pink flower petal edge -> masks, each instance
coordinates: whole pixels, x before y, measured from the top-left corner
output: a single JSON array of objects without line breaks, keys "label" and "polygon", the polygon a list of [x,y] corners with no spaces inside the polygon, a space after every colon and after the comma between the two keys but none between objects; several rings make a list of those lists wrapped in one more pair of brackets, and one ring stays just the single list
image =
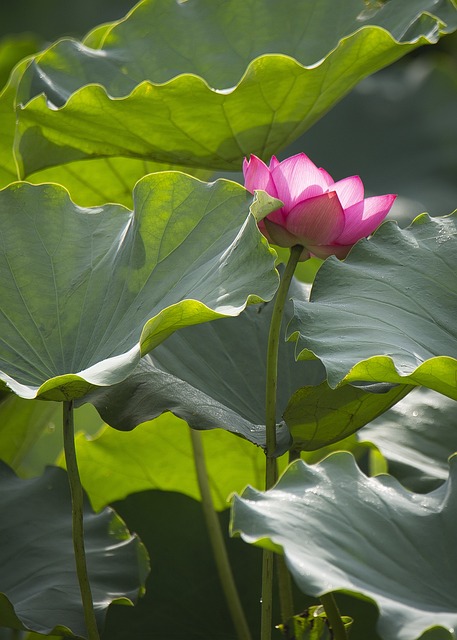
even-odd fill
[{"label": "pink flower petal edge", "polygon": [[345,226],[343,231],[337,241],[339,245],[353,244],[360,239],[369,235],[374,231],[385,218],[392,206],[397,196],[393,194],[370,197],[352,206],[345,210]]}]

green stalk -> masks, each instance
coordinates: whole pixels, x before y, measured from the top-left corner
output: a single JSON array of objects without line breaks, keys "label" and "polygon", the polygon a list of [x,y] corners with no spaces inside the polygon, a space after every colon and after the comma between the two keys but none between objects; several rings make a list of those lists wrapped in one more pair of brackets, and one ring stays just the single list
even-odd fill
[{"label": "green stalk", "polygon": [[320,600],[325,612],[332,634],[333,640],[347,640],[348,637],[337,605],[334,597],[331,592],[320,597]]},{"label": "green stalk", "polygon": [[281,620],[284,625],[286,625],[294,615],[294,607],[292,587],[292,580],[283,555],[276,555],[276,568],[278,576],[278,585],[280,604],[281,616]]},{"label": "green stalk", "polygon": [[236,586],[231,568],[218,517],[213,504],[208,478],[201,435],[197,430],[190,429],[197,478],[202,500],[202,506],[206,524],[220,580],[226,600],[239,640],[251,640],[251,634],[244,613]]},{"label": "green stalk", "polygon": [[72,401],[64,401],[63,406],[63,419],[64,451],[72,501],[72,515],[73,543],[77,574],[79,583],[86,626],[89,640],[100,640],[94,611],[91,591],[86,562],[83,523],[83,492],[78,469],[74,436],[74,417]]},{"label": "green stalk", "polygon": [[[281,280],[276,296],[271,319],[268,341],[266,372],[266,484],[266,489],[272,488],[277,479],[277,467],[275,455],[276,447],[276,416],[278,357],[283,313],[291,280],[303,249],[299,244],[291,248],[290,256]],[[273,569],[274,561],[273,552],[264,549],[263,556],[261,640],[271,640],[272,627],[273,577]]]}]

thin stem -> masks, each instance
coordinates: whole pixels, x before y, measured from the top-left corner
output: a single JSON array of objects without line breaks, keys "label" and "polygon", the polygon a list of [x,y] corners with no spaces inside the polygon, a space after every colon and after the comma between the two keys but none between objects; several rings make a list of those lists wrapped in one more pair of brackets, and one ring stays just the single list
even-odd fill
[{"label": "thin stem", "polygon": [[264,549],[262,559],[262,586],[261,609],[261,640],[271,640],[272,627],[273,585],[274,559],[274,554],[271,550]]},{"label": "thin stem", "polygon": [[324,608],[327,619],[332,632],[332,636],[333,640],[347,640],[348,637],[337,605],[334,597],[331,592],[320,597],[321,604]]},{"label": "thin stem", "polygon": [[72,514],[73,542],[76,567],[80,589],[85,621],[89,640],[99,640],[99,635],[94,610],[90,584],[88,576],[85,552],[83,521],[83,492],[78,469],[74,436],[73,401],[64,401],[63,406],[63,417],[64,451],[72,501]]},{"label": "thin stem", "polygon": [[[277,479],[277,467],[275,455],[276,451],[276,412],[279,343],[280,339],[283,314],[286,300],[291,280],[303,249],[299,244],[291,248],[290,255],[277,292],[271,318],[267,352],[266,377],[266,394],[265,398],[266,410],[266,489],[272,488]],[[261,640],[271,640],[272,626],[273,574],[274,560],[272,551],[264,550],[263,555]]]},{"label": "thin stem", "polygon": [[[303,249],[301,245],[295,245],[292,249],[276,295],[270,325],[268,340],[266,371],[266,394],[265,398],[266,408],[266,454],[267,458],[266,481],[266,489],[272,488],[277,478],[277,470],[275,454],[276,448],[276,411],[279,344],[281,335],[281,327],[285,304],[291,280]],[[269,460],[275,463],[268,465]]]},{"label": "thin stem", "polygon": [[[288,628],[287,622],[294,616],[295,607],[294,606],[292,584],[290,573],[285,562],[284,556],[277,555],[276,567],[278,575],[278,585],[280,600],[281,620],[286,629]],[[298,459],[300,459],[300,451],[296,449],[291,449],[289,452],[289,464]],[[289,636],[286,630],[286,637],[290,637]]]},{"label": "thin stem", "polygon": [[230,564],[218,517],[213,504],[208,478],[201,435],[197,430],[190,429],[196,472],[202,500],[202,506],[206,524],[219,576],[228,606],[239,640],[251,640],[251,634],[244,613],[236,586]]},{"label": "thin stem", "polygon": [[289,571],[285,562],[284,556],[280,555],[276,555],[276,566],[278,577],[278,584],[280,604],[281,614],[281,620],[284,625],[294,616],[294,607],[291,576]]}]

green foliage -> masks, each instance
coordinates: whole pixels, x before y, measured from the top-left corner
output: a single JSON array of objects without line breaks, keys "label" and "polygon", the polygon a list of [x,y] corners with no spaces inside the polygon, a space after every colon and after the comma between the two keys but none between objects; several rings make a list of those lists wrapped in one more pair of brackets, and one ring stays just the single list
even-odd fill
[{"label": "green foliage", "polygon": [[[331,632],[326,622],[325,612],[322,606],[314,606],[304,611],[302,614],[294,616],[288,623],[279,625],[280,629],[286,638],[291,636],[296,640],[331,640],[332,637]],[[344,619],[347,630],[351,627],[352,620],[346,616]]]},{"label": "green foliage", "polygon": [[[140,491],[155,490],[179,492],[199,501],[200,495],[195,473],[195,467],[188,426],[169,412],[151,422],[143,424],[129,434],[106,427],[94,438],[87,439],[81,433],[76,441],[79,465],[83,484],[95,510]],[[237,438],[223,430],[217,429],[203,434],[205,453],[214,506],[218,510],[228,509],[230,495],[235,491],[240,491],[250,484],[260,488],[264,487],[264,453],[241,438]]]},{"label": "green foliage", "polygon": [[412,387],[405,385],[397,385],[392,388],[382,389],[380,393],[375,393],[348,385],[333,390],[325,380],[320,385],[301,388],[291,397],[284,415],[286,423],[290,429],[295,449],[309,451],[317,450],[346,438],[395,404],[408,393]]},{"label": "green foliage", "polygon": [[191,3],[145,0],[126,18],[106,29],[95,50],[73,40],[63,40],[35,59],[21,79],[18,94],[18,135],[15,143],[22,175],[28,175],[46,167],[77,161],[84,158],[125,156],[194,167],[236,170],[244,156],[253,153],[266,158],[302,134],[360,80],[416,48],[456,28],[457,20],[451,0],[441,2],[438,11],[434,0],[395,0],[373,12],[363,12],[361,0],[345,0],[336,10],[333,1],[312,0],[302,3],[257,0],[249,3],[195,0]]},{"label": "green foliage", "polygon": [[[18,479],[5,464],[0,463],[0,511],[9,515],[1,520],[0,536],[3,542],[0,549],[2,570],[0,580],[0,618],[2,625],[17,629],[24,629],[46,634],[85,635],[84,620],[73,557],[71,505],[67,477],[61,469],[49,467],[40,478],[25,480]],[[121,520],[110,508],[96,515],[86,505],[86,542],[89,570],[98,622],[102,625],[109,603],[117,601],[121,604],[132,604],[142,592],[149,568],[144,548],[136,537],[130,534]]]},{"label": "green foliage", "polygon": [[[259,306],[252,306],[235,319],[228,318],[217,322],[183,329],[154,350],[150,357],[143,358],[134,373],[119,385],[96,389],[81,400],[93,403],[107,423],[118,429],[130,429],[167,411],[171,411],[196,429],[208,429],[221,428],[238,434],[260,446],[265,446],[264,408],[265,390],[266,346],[273,304],[265,303]],[[281,416],[291,396],[301,385],[319,384],[325,375],[321,362],[296,363],[292,345],[282,342],[279,361],[280,379],[278,390],[278,454],[284,453],[290,445],[290,436]],[[307,299],[307,288],[296,282],[293,288],[297,297]],[[292,317],[292,308],[290,304],[285,315],[286,321]]]},{"label": "green foliage", "polygon": [[376,445],[388,461],[389,472],[399,479],[405,487],[415,491],[429,491],[446,480],[449,472],[448,458],[457,450],[456,409],[455,401],[425,388],[418,388],[410,395],[402,400],[389,411],[358,432],[359,439],[368,441]]},{"label": "green foliage", "polygon": [[304,150],[317,164],[322,164],[333,176],[340,177],[359,173],[369,194],[385,193],[386,189],[399,195],[390,217],[405,226],[419,213],[426,211],[432,216],[451,212],[456,208],[457,188],[455,177],[457,170],[457,130],[455,126],[455,106],[457,102],[457,76],[455,70],[455,56],[429,48],[415,58],[408,58],[363,81],[340,103],[287,150],[288,155]]},{"label": "green foliage", "polygon": [[384,223],[371,239],[358,242],[344,262],[328,259],[318,272],[310,299],[311,303],[306,305],[299,301],[295,305],[295,317],[289,327],[289,333],[297,341],[297,353],[300,358],[319,357],[325,365],[331,388],[343,383],[365,381],[423,385],[457,399],[456,373],[457,369],[457,343],[453,320],[457,313],[457,287],[455,279],[457,236],[455,215],[442,218],[431,218],[424,214],[417,218],[409,229],[401,230],[395,223]]},{"label": "green foliage", "polygon": [[74,205],[63,188],[53,185],[14,184],[0,192],[0,207],[2,211],[1,295],[9,299],[8,313],[2,315],[0,322],[3,340],[0,348],[1,378],[19,395],[30,399],[39,395],[53,400],[68,399],[86,394],[92,384],[111,384],[120,381],[133,371],[140,357],[180,327],[240,313],[248,301],[267,299],[273,295],[277,281],[272,256],[248,212],[252,197],[239,185],[222,181],[207,185],[180,173],[160,173],[145,178],[136,186],[134,213],[116,204],[94,209],[82,209]]},{"label": "green foliage", "polygon": [[[447,458],[455,452],[456,360],[455,216],[432,219],[422,215],[405,232],[387,223],[370,239],[359,243],[344,262],[314,260],[299,266],[297,277],[314,284],[310,304],[307,287],[294,282],[286,318],[297,341],[280,344],[276,455],[291,446],[310,466],[339,448],[353,452],[360,466],[374,474],[387,470],[418,495],[408,493],[391,477],[367,478],[348,455],[332,455],[315,467],[294,463],[273,490],[263,493],[265,366],[271,304],[245,305],[272,299],[277,285],[274,256],[254,224],[279,204],[262,192],[253,197],[233,182],[204,183],[214,170],[240,171],[243,157],[254,153],[266,160],[289,145],[289,154],[303,150],[337,178],[360,172],[369,193],[399,192],[396,214],[449,211],[455,206],[455,65],[450,44],[446,53],[418,57],[368,80],[325,116],[361,80],[419,47],[457,30],[456,0],[302,0],[186,0],[142,0],[124,19],[96,27],[81,42],[66,38],[28,59],[42,44],[34,36],[0,41],[0,84],[18,61],[0,96],[0,379],[22,398],[0,390],[0,456],[22,476],[42,475],[32,480],[20,480],[2,467],[0,486],[0,639],[38,640],[37,632],[86,636],[72,557],[69,498],[62,470],[42,468],[60,454],[60,404],[24,398],[62,400],[79,396],[77,448],[83,483],[96,510],[113,502],[132,530],[140,532],[153,559],[146,597],[135,607],[110,606],[102,640],[149,637],[164,640],[230,640],[236,637],[217,576],[201,514],[188,426],[202,430],[214,505],[225,528],[229,495],[253,484],[235,503],[234,523],[247,539],[284,551],[301,591],[314,596],[336,589],[341,611],[354,618],[351,640],[451,640],[456,623],[453,474],[448,481]],[[142,547],[110,510],[95,514],[85,507],[89,567],[101,628],[110,601],[133,601],[142,588],[147,568]],[[254,639],[259,637],[260,556],[246,544],[225,539]],[[331,635],[314,598],[295,593],[295,637],[321,640]],[[94,404],[107,425],[92,439],[101,422],[90,403]]]},{"label": "green foliage", "polygon": [[380,614],[378,626],[381,637],[396,640],[419,637],[428,629],[436,627],[449,639],[455,638],[454,629],[456,624],[454,568],[457,560],[454,542],[456,457],[452,458],[451,475],[447,483],[432,493],[426,495],[409,493],[391,477],[368,478],[359,470],[350,454],[340,453],[331,456],[317,466],[308,466],[300,461],[292,464],[274,488],[264,493],[248,488],[234,503],[232,529],[248,542],[284,551],[287,563],[297,584],[305,593],[317,596],[330,591],[343,590],[364,595],[377,603]]}]

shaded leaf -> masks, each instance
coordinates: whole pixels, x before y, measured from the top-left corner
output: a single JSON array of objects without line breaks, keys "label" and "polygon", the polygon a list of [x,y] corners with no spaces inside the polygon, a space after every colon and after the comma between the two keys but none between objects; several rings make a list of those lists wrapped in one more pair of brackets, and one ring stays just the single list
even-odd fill
[{"label": "shaded leaf", "polygon": [[120,156],[140,157],[161,162],[228,170],[239,168],[242,157],[251,153],[267,157],[298,137],[360,80],[424,43],[435,42],[441,34],[457,29],[457,12],[452,0],[442,0],[437,8],[436,0],[394,0],[369,12],[363,0],[346,0],[336,8],[332,1],[312,0],[306,3],[255,0],[248,5],[235,1],[194,0],[183,3],[144,0],[122,21],[89,40],[100,46],[99,50],[66,38],[35,59],[22,80],[18,98],[20,103],[17,149],[23,175],[27,175],[52,164],[56,165],[93,157]]},{"label": "shaded leaf", "polygon": [[[219,640],[236,640],[237,636],[227,611],[209,546],[209,541],[200,504],[183,495],[153,491],[148,491],[132,495],[113,506],[130,528],[138,532],[152,559],[154,568],[148,579],[146,593],[135,607],[111,607],[108,612],[106,625],[102,640],[123,640],[127,637],[185,640],[200,640],[208,638]],[[261,550],[246,545],[239,539],[228,537],[228,511],[218,514],[236,583],[253,638],[259,638],[261,565]],[[336,593],[340,609],[354,618],[350,640],[380,640],[373,627],[377,616],[375,607],[367,601]],[[296,591],[294,595],[297,606],[301,608],[311,607],[316,601]],[[273,620],[280,621],[279,606],[274,602]],[[280,631],[272,629],[272,639],[281,639]],[[161,516],[159,528],[157,525],[157,513]],[[164,549],[172,549],[173,553],[164,553]]]},{"label": "shaded leaf", "polygon": [[295,305],[295,316],[289,327],[290,338],[297,339],[298,358],[318,357],[325,365],[330,386],[359,381],[423,385],[457,400],[457,336],[455,325],[457,310],[457,282],[455,276],[457,261],[457,244],[456,215],[433,219],[425,214],[418,217],[408,229],[401,230],[393,223],[384,223],[371,239],[359,241],[343,263],[332,257],[324,263],[316,277],[309,304],[297,301]]},{"label": "shaded leaf", "polygon": [[[153,563],[153,569],[148,579],[145,597],[134,607],[111,607],[108,613],[105,630],[101,640],[124,640],[128,638],[140,638],[184,640],[212,639],[217,640],[237,640],[237,635],[233,625],[219,581],[200,504],[183,495],[153,491],[137,493],[122,502],[115,503],[115,507],[125,520],[130,528],[138,532],[146,546]],[[253,638],[258,638],[260,615],[259,588],[261,577],[261,550],[248,548],[241,540],[228,539],[228,512],[223,512],[219,517],[231,565]]]},{"label": "shaded leaf", "polygon": [[[0,524],[0,534],[2,541],[0,548],[2,572],[0,578],[0,613],[2,624],[17,629],[25,629],[45,634],[86,636],[85,625],[73,554],[71,503],[66,473],[59,468],[48,468],[43,476],[30,480],[19,480],[6,465],[0,462],[0,511],[8,517],[3,517]],[[148,567],[145,550],[137,538],[130,535],[121,519],[109,508],[96,515],[85,505],[85,531],[87,562],[98,624],[101,628],[110,602],[132,603],[143,589]]]},{"label": "shaded leaf", "polygon": [[455,485],[457,457],[452,457],[451,476],[447,483],[432,493],[425,495],[408,493],[392,476],[368,478],[359,470],[350,454],[336,453],[314,467],[298,461],[292,464],[275,487],[264,494],[248,487],[241,497],[235,497],[232,528],[247,541],[284,552],[287,563],[300,589],[310,595],[317,596],[331,591],[344,590],[361,594],[375,601],[380,611],[378,634],[386,640],[410,640],[435,627],[443,638],[455,638],[454,629],[457,623],[455,573],[457,569],[457,555],[454,537],[456,512]]},{"label": "shaded leaf", "polygon": [[448,458],[457,451],[457,406],[455,401],[430,390],[419,388],[387,412],[362,429],[358,434],[359,439],[369,441],[376,445],[388,461],[390,473],[400,480],[408,488],[415,491],[429,491],[447,479],[449,470]]},{"label": "shaded leaf", "polygon": [[116,204],[89,210],[73,205],[64,189],[55,185],[34,186],[20,182],[0,192],[3,244],[0,255],[0,295],[9,302],[1,313],[0,376],[18,395],[29,398],[39,395],[48,399],[59,400],[84,395],[92,385],[118,383],[133,371],[140,358],[180,327],[240,313],[247,303],[271,298],[277,286],[277,275],[273,268],[273,257],[248,210],[253,198],[239,185],[225,181],[202,183],[184,174],[170,172],[150,175],[136,185],[134,213]]},{"label": "shaded leaf", "polygon": [[[133,374],[119,385],[96,389],[80,401],[93,403],[105,421],[117,429],[131,429],[143,422],[153,419],[165,411],[171,411],[196,429],[222,428],[239,434],[258,445],[264,446],[265,386],[266,350],[272,307],[272,303],[267,303],[261,307],[248,309],[236,318],[186,329],[173,336],[142,360]],[[323,368],[318,361],[294,362],[293,345],[281,343],[279,360],[277,418],[278,424],[278,454],[282,454],[290,444],[288,432],[280,428],[284,421],[292,432],[295,449],[315,450],[347,437],[394,404],[410,390],[410,386],[400,385],[383,393],[374,393],[348,386],[334,391],[323,381]],[[290,290],[295,299],[308,300],[307,287],[295,281]],[[285,324],[291,317],[291,305],[286,307]]]}]

